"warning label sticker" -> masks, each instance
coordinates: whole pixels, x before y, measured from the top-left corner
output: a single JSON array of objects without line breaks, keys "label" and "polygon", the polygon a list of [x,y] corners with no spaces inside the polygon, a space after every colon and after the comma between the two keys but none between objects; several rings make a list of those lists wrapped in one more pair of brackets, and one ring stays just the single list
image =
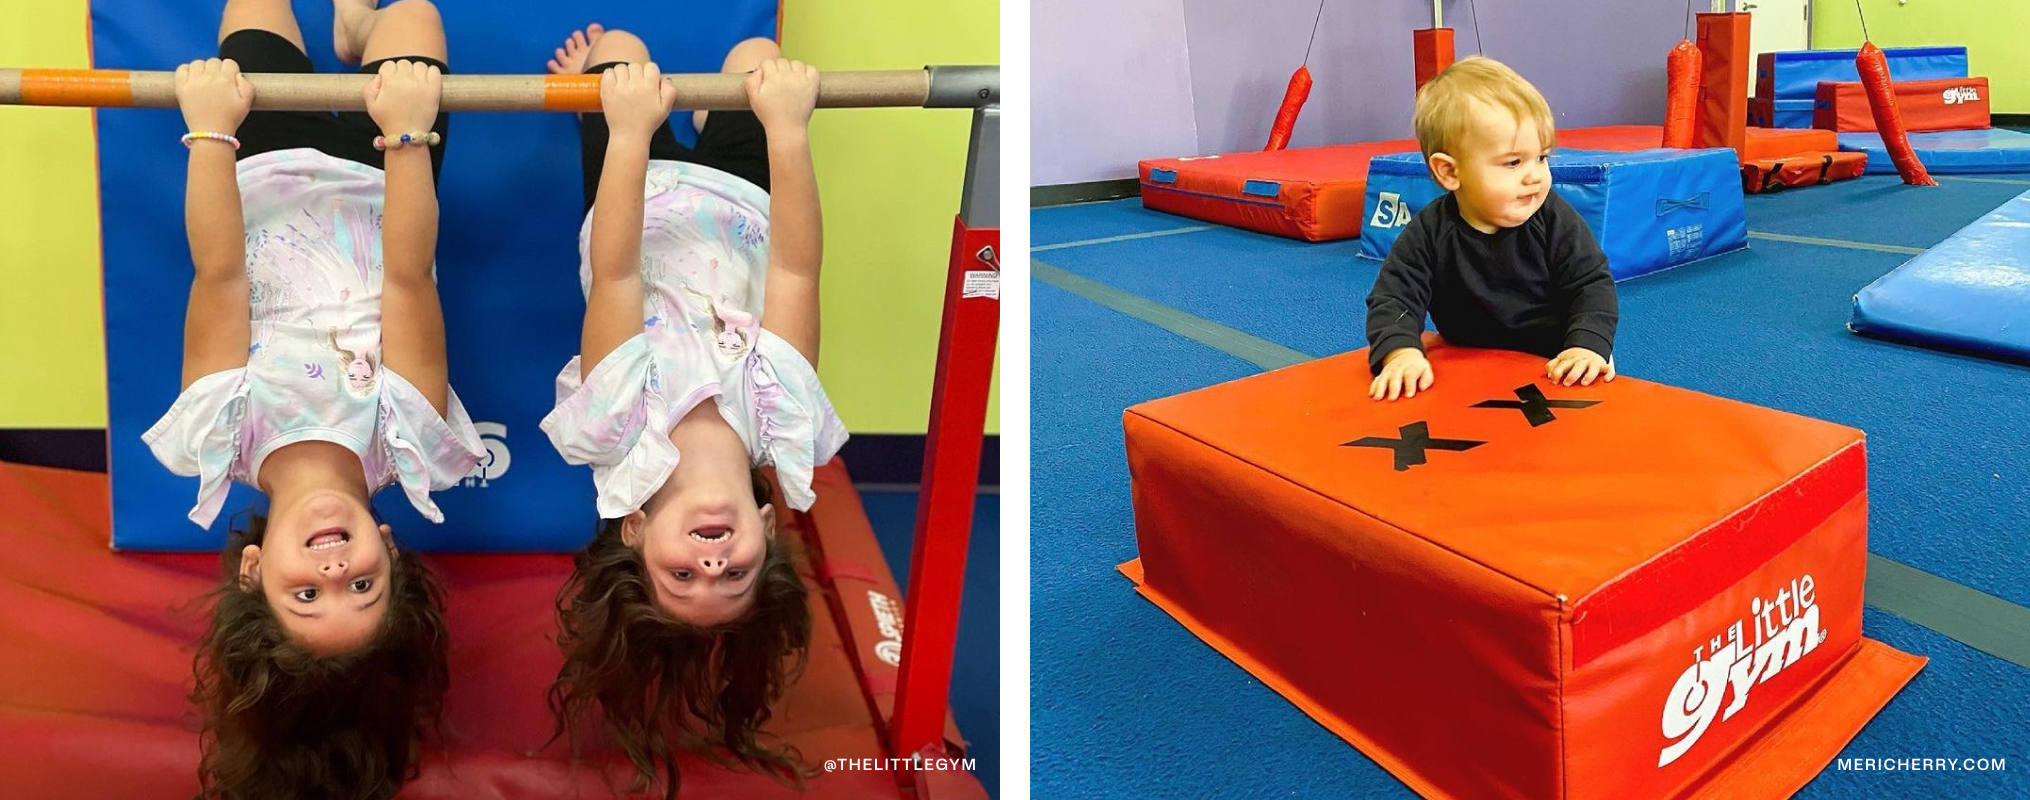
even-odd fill
[{"label": "warning label sticker", "polygon": [[979,297],[999,300],[999,272],[991,270],[969,270],[965,272],[962,287],[962,299]]},{"label": "warning label sticker", "polygon": [[1666,234],[1669,247],[1669,260],[1674,264],[1692,257],[1700,251],[1703,238],[1703,224],[1692,224],[1692,225],[1666,230]]}]

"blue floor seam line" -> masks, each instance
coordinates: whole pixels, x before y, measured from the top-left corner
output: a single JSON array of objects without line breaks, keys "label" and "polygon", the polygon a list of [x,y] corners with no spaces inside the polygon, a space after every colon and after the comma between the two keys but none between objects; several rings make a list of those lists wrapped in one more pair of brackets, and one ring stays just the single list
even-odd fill
[{"label": "blue floor seam line", "polygon": [[2030,180],[1997,178],[1972,177],[1966,176],[1941,175],[1933,177],[1939,180],[2010,185],[2030,186]]},{"label": "blue floor seam line", "polygon": [[1130,234],[1120,235],[1053,244],[1031,246],[1032,253],[1100,244],[1144,239],[1197,232],[1214,229],[1219,226],[1203,225]]},{"label": "blue floor seam line", "polygon": [[1954,639],[1980,651],[2030,669],[2030,610],[1904,564],[1870,553],[1865,591],[1868,604]]},{"label": "blue floor seam line", "polygon": [[[2030,669],[2030,609],[1870,552],[1866,589],[1867,604],[1953,639],[1990,656]],[[1315,357],[1070,272],[1031,257],[1032,274],[1042,282],[1268,370],[1293,365]],[[1781,242],[1809,237],[1782,237]],[[1880,244],[1863,249],[1887,248]]]},{"label": "blue floor seam line", "polygon": [[1312,360],[1312,356],[1118,289],[1031,258],[1032,274],[1051,285],[1086,298],[1116,311],[1172,332],[1268,370]]},{"label": "blue floor seam line", "polygon": [[1908,255],[1916,255],[1925,252],[1926,248],[1858,242],[1844,240],[1783,234],[1750,230],[1747,235],[1752,238],[1774,241],[1862,250]]}]

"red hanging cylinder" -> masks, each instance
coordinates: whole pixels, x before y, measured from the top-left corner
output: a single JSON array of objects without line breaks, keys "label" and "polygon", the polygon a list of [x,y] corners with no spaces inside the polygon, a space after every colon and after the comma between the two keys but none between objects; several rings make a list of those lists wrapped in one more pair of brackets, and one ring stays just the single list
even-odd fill
[{"label": "red hanging cylinder", "polygon": [[1689,40],[1681,40],[1669,53],[1667,61],[1667,103],[1662,146],[1668,148],[1689,148],[1694,146],[1702,62],[1700,50]]},{"label": "red hanging cylinder", "polygon": [[1274,151],[1286,148],[1299,113],[1308,98],[1313,82],[1307,67],[1302,65],[1290,77],[1285,96],[1277,113],[1265,151]]},{"label": "red hanging cylinder", "polygon": [[1866,92],[1878,132],[1900,176],[1907,185],[1937,186],[1913,151],[1908,141],[1907,134],[1896,105],[1885,56],[1872,42],[1866,42],[1855,60],[1860,79]]}]

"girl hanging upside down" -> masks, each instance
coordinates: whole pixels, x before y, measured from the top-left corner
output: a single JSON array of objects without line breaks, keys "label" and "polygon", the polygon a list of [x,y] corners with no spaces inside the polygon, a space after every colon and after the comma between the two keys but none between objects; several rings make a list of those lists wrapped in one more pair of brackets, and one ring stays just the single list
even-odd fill
[{"label": "girl hanging upside down", "polygon": [[433,269],[438,213],[434,182],[448,125],[438,108],[446,45],[439,14],[427,0],[405,0],[380,10],[369,0],[337,1],[334,46],[342,60],[364,61],[366,113],[250,111],[255,90],[239,72],[313,72],[288,0],[230,0],[223,10],[218,57],[179,67],[175,90],[190,132],[186,221],[195,273],[189,299],[180,397],[143,438],[166,468],[202,479],[191,521],[209,527],[234,481],[265,493],[269,511],[229,537],[208,629],[198,647],[193,701],[202,711],[201,799],[390,798],[413,773],[422,733],[438,718],[448,679],[441,589],[418,557],[399,551],[390,527],[377,524],[369,503],[375,492],[396,483],[424,517],[442,521],[429,492],[454,486],[486,453],[447,378],[444,333]]}]

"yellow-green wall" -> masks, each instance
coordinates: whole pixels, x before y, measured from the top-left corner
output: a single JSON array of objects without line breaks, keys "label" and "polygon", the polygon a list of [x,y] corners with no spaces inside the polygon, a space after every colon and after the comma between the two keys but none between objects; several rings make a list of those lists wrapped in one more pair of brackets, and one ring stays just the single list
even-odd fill
[{"label": "yellow-green wall", "polygon": [[[5,364],[6,379],[0,379],[0,428],[97,428],[106,426],[106,412],[95,153],[90,112],[82,109],[0,107],[0,364]],[[53,0],[39,3],[11,3],[0,26],[0,66],[87,67],[86,0]]]},{"label": "yellow-green wall", "polygon": [[[960,197],[971,115],[963,110],[849,109],[821,111],[813,120],[811,134],[825,217],[824,352],[821,373],[827,392],[851,430],[868,433],[921,433],[925,430],[952,226]],[[832,70],[913,68],[931,64],[999,64],[999,7],[993,0],[785,0],[783,40],[785,55]],[[986,430],[998,433],[998,378]]]},{"label": "yellow-green wall", "polygon": [[[2030,114],[2030,47],[2025,47],[2025,32],[2030,30],[2030,3],[2019,0],[1910,0],[1902,5],[1895,0],[1861,0],[1861,10],[1865,12],[1868,32],[1878,47],[1937,45],[1959,45],[1967,47],[1970,74],[1989,79],[1992,114]],[[1860,20],[1852,0],[1817,1],[1813,6],[1812,46],[1819,49],[1855,49],[1863,42]]]},{"label": "yellow-green wall", "polygon": [[[828,392],[851,429],[863,433],[921,433],[925,430],[951,225],[959,201],[969,120],[964,110],[827,110],[816,115],[812,133],[826,220],[823,376]],[[75,109],[0,107],[0,359],[9,375],[0,385],[0,428],[97,428],[106,424],[94,142],[89,112]],[[935,63],[999,63],[998,5],[993,2],[788,0],[784,13],[785,52],[829,70],[909,68]],[[40,3],[14,3],[0,29],[0,65],[47,67],[87,67],[87,0],[52,0]],[[998,432],[998,401],[989,409],[988,432]]]}]

